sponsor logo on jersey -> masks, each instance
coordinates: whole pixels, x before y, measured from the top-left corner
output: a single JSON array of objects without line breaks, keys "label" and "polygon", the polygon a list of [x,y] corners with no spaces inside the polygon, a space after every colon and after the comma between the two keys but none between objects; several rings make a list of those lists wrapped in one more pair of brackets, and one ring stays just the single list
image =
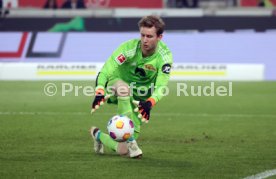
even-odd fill
[{"label": "sponsor logo on jersey", "polygon": [[146,70],[152,71],[156,71],[156,67],[155,69],[154,66],[151,64],[145,64],[144,66]]},{"label": "sponsor logo on jersey", "polygon": [[122,54],[121,54],[117,57],[116,58],[117,63],[121,65],[122,64],[126,61],[126,59],[124,55]]},{"label": "sponsor logo on jersey", "polygon": [[164,64],[162,67],[162,72],[166,74],[170,74],[171,69],[171,65],[169,64]]}]

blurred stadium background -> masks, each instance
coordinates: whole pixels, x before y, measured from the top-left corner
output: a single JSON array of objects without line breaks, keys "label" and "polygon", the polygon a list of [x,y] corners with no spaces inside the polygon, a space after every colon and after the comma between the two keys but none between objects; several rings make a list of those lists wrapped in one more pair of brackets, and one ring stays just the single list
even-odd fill
[{"label": "blurred stadium background", "polygon": [[[276,64],[275,44],[276,40],[276,0],[88,0],[72,2],[64,0],[0,0],[0,176],[4,178],[62,178],[117,177],[150,178],[154,177],[165,178],[177,177],[186,178],[241,178],[265,171],[270,175],[275,175],[276,163],[276,94],[276,74],[275,70]],[[109,155],[102,157],[93,154],[87,129],[93,124],[104,128],[109,117],[115,112],[114,107],[106,106],[108,113],[104,109],[92,118],[89,114],[91,98],[83,95],[76,97],[72,94],[62,97],[60,93],[52,98],[43,93],[43,86],[49,82],[54,83],[60,88],[62,82],[66,81],[80,86],[93,85],[98,72],[107,58],[120,43],[131,38],[140,38],[137,23],[142,16],[151,14],[160,15],[166,23],[166,31],[163,39],[172,51],[174,58],[170,87],[175,93],[177,81],[186,82],[190,85],[209,85],[209,81],[215,81],[219,84],[227,86],[227,81],[233,81],[233,97],[178,97],[173,94],[163,100],[154,110],[151,123],[145,126],[140,140],[145,156],[142,161],[134,161]],[[145,173],[139,175],[137,169]],[[123,175],[121,169],[126,170]]]},{"label": "blurred stadium background", "polygon": [[[275,17],[274,0],[266,0],[262,1],[254,0],[202,0],[198,1],[178,0],[127,1],[123,0],[96,0],[78,1],[76,5],[71,7],[71,2],[60,0],[48,0],[57,4],[52,7],[48,1],[26,0],[2,0],[0,27],[1,46],[0,53],[0,62],[1,74],[0,79],[7,80],[69,79],[94,79],[103,62],[107,59],[111,52],[123,41],[137,37],[137,22],[142,16],[153,14],[162,16],[166,23],[166,34],[164,40],[173,52],[175,65],[172,79],[209,80],[276,80],[274,69],[276,56],[274,52],[275,32],[276,24]],[[216,71],[224,71],[216,75]],[[204,70],[204,75],[199,74]],[[61,73],[56,75],[53,73]],[[74,73],[78,73],[77,77]]]}]

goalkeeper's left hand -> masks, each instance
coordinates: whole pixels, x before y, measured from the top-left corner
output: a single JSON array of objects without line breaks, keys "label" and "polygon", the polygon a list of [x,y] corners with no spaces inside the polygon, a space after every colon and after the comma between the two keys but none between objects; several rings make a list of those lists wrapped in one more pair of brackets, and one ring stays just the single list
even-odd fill
[{"label": "goalkeeper's left hand", "polygon": [[142,122],[148,123],[150,116],[150,110],[151,110],[153,106],[153,102],[152,104],[151,100],[143,101],[137,101],[133,100],[133,103],[138,107],[134,109],[135,112],[139,112],[138,118],[142,118]]}]

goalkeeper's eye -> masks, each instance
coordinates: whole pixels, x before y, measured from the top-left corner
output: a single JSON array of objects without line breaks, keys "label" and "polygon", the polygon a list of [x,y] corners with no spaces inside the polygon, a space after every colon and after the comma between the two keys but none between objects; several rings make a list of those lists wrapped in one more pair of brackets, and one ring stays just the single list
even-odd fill
[{"label": "goalkeeper's eye", "polygon": [[145,37],[149,38],[153,38],[153,36],[151,35],[140,34],[142,35],[140,36],[144,38]]}]

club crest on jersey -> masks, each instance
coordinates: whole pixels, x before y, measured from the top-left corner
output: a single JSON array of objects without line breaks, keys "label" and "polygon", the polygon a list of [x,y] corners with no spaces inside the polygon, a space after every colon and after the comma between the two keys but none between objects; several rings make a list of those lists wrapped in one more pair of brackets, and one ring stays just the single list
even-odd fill
[{"label": "club crest on jersey", "polygon": [[124,55],[122,54],[120,54],[120,55],[116,57],[116,59],[117,63],[121,65],[122,64],[126,61],[126,59]]},{"label": "club crest on jersey", "polygon": [[142,68],[136,67],[135,72],[135,74],[140,75],[138,76],[145,77],[146,75],[146,73],[144,69]]},{"label": "club crest on jersey", "polygon": [[169,64],[164,64],[162,67],[162,72],[166,74],[170,74],[171,69],[171,65]]},{"label": "club crest on jersey", "polygon": [[152,71],[156,71],[156,70],[152,64],[145,64],[144,66],[146,70]]}]

